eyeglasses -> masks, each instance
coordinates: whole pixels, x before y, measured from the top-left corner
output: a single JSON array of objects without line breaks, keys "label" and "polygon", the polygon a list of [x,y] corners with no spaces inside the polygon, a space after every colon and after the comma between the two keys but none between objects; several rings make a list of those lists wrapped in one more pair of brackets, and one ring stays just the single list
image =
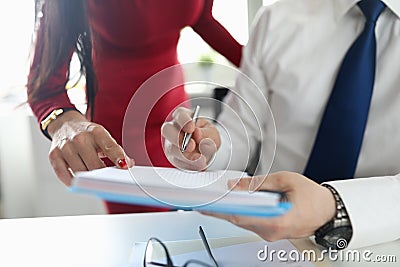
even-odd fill
[{"label": "eyeglasses", "polygon": [[[154,267],[158,266],[165,267],[180,267],[174,265],[171,258],[168,250],[165,244],[157,238],[153,237],[148,240],[145,251],[145,255],[143,265],[145,267]],[[214,257],[213,256],[204,232],[201,226],[199,228],[199,233],[202,240],[204,246],[212,262],[212,265],[203,262],[195,259],[189,260],[182,265],[182,267],[219,267]]]}]

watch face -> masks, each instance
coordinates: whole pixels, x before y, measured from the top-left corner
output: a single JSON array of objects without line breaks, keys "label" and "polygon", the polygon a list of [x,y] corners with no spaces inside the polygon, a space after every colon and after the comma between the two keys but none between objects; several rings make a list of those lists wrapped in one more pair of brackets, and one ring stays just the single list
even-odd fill
[{"label": "watch face", "polygon": [[324,238],[330,243],[336,243],[337,241],[338,240],[342,238],[343,238],[341,234],[339,233],[330,233]]},{"label": "watch face", "polygon": [[347,247],[349,241],[350,241],[352,234],[352,228],[349,226],[342,226],[344,227],[340,227],[334,228],[327,232],[324,238],[325,240],[329,245],[329,247],[337,249],[343,249]]}]

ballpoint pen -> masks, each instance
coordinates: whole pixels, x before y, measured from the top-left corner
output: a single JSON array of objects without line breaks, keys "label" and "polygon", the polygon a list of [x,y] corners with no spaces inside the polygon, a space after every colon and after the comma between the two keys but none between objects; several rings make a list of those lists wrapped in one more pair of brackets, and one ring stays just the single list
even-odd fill
[{"label": "ballpoint pen", "polygon": [[[182,154],[186,149],[187,145],[188,145],[192,135],[192,133],[185,133],[184,136],[182,143],[181,150]],[[197,120],[199,115],[200,107],[201,106],[197,105],[193,113],[192,121],[196,124]]]}]

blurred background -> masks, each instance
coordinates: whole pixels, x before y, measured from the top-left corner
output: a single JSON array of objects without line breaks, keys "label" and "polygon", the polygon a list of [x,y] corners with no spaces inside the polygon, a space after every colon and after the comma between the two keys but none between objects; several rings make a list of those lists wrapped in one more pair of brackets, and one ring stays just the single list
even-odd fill
[{"label": "blurred background", "polygon": [[[0,218],[9,218],[89,214],[104,214],[105,210],[101,201],[93,198],[69,193],[66,187],[60,183],[54,174],[49,163],[47,155],[51,144],[39,131],[38,124],[26,103],[26,80],[29,68],[32,43],[34,36],[35,14],[35,0],[12,0],[2,4],[2,14],[0,18],[0,125]],[[214,0],[213,15],[242,45],[247,43],[249,28],[259,8],[264,5],[269,5],[277,0]],[[178,48],[179,60],[183,63],[206,61],[232,66],[227,60],[213,51],[190,27],[182,30]],[[83,89],[84,80],[72,88],[67,89],[72,102],[81,110],[85,110]],[[223,73],[213,73],[212,69],[206,69],[200,63],[197,71],[212,73],[213,79],[228,87],[233,86],[235,78]],[[191,86],[186,89],[193,99],[200,96],[211,97],[214,92],[210,87]],[[75,57],[71,65],[71,77],[77,77],[79,62]],[[212,116],[216,107],[204,107],[202,111]]]}]

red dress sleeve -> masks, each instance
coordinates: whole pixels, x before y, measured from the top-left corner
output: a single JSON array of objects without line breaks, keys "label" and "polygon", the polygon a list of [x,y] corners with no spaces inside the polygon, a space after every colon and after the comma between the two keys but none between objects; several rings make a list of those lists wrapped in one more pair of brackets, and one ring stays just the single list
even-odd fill
[{"label": "red dress sleeve", "polygon": [[[42,85],[38,90],[39,95],[46,93],[52,97],[44,98],[39,97],[39,99],[32,100],[28,98],[28,102],[34,114],[40,123],[52,110],[59,108],[74,108],[74,105],[72,105],[66,91],[65,86],[68,79],[67,74],[68,74],[69,64],[71,60],[74,48],[70,47],[70,53],[66,53],[67,56],[62,60],[58,67]],[[44,52],[44,37],[42,23],[44,23],[44,19],[42,18],[40,27],[37,36],[35,52],[33,60],[28,77],[28,95],[32,89],[31,84],[34,74],[42,59],[42,56]]]},{"label": "red dress sleeve", "polygon": [[212,12],[213,0],[204,0],[204,5],[203,10],[197,21],[192,27],[210,46],[230,61],[237,66],[241,65],[240,64],[242,52],[242,45],[238,43],[228,31],[212,16]]}]

